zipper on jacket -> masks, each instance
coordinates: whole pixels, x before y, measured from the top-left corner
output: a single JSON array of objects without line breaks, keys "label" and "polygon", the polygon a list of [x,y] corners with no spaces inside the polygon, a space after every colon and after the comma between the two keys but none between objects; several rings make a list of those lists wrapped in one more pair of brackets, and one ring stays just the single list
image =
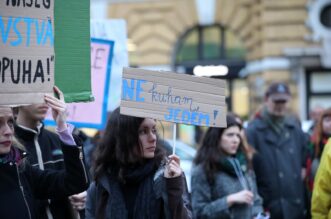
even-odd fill
[{"label": "zipper on jacket", "polygon": [[[23,187],[21,182],[18,168],[17,164],[15,164],[16,168],[16,170],[18,178],[19,185],[24,201],[28,211],[29,217],[31,219],[32,219],[30,209],[26,199],[24,191],[24,187]],[[13,165],[12,162],[11,165]]]},{"label": "zipper on jacket", "polygon": [[88,185],[88,179],[86,170],[85,165],[83,159],[83,154],[82,147],[80,146],[78,147],[79,151],[79,158],[82,165],[84,171],[85,181]]}]

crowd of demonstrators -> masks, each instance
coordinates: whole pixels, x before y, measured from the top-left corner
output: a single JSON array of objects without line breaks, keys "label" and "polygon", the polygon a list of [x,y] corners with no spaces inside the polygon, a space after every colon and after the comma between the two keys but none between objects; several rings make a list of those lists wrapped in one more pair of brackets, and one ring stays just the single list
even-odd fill
[{"label": "crowd of demonstrators", "polygon": [[[45,119],[49,107],[47,103],[45,103],[22,106],[15,108],[16,114],[15,135],[19,142],[24,145],[28,153],[27,159],[32,166],[35,166],[42,170],[56,170],[60,171],[64,169],[65,165],[63,157],[62,147],[63,143],[58,135],[44,128],[43,120]],[[71,197],[65,197],[60,199],[40,200],[38,203],[38,218],[50,219],[77,218],[77,214],[76,210],[81,210],[81,216],[85,215],[83,210],[85,205],[86,192],[74,195]],[[70,131],[68,132],[73,132],[73,126],[68,123],[68,127],[64,127]],[[82,145],[78,138],[75,138],[77,144]],[[56,86],[55,89],[56,92],[60,92]],[[64,129],[63,128],[61,129],[56,130],[60,132]]]},{"label": "crowd of demonstrators", "polygon": [[61,99],[54,98],[53,96],[45,95],[45,102],[52,110],[53,117],[57,125],[57,131],[61,140],[64,164],[65,168],[61,171],[41,170],[36,166],[32,166],[28,160],[24,145],[21,144],[14,140],[14,118],[12,108],[1,105],[0,110],[0,198],[1,202],[0,209],[1,219],[12,219],[17,218],[24,219],[45,218],[40,216],[40,206],[36,200],[57,199],[64,199],[69,196],[83,191],[87,189],[88,183],[86,180],[86,174],[82,154],[82,149],[76,145],[71,134],[66,122],[66,118],[65,105],[62,92],[55,88],[55,93],[56,91]]},{"label": "crowd of demonstrators", "polygon": [[253,159],[253,164],[255,172],[259,194],[262,196],[264,209],[270,212],[271,219],[303,219],[306,215],[306,200],[304,191],[305,161],[306,138],[297,119],[286,112],[291,98],[291,94],[287,85],[283,83],[273,83],[268,88],[265,94],[265,103],[262,109],[248,125],[247,130],[247,137],[249,144],[255,148],[256,153]]},{"label": "crowd of demonstrators", "polygon": [[195,165],[192,172],[192,179],[191,183],[192,189],[192,207],[195,218],[224,218],[251,219],[259,214],[263,212],[262,201],[257,192],[254,171],[253,173],[250,157],[242,144],[241,137],[241,125],[237,122],[235,117],[228,115],[226,118],[227,124],[227,128],[217,128],[213,127],[208,129],[203,139],[202,144],[198,151],[194,161]]},{"label": "crowd of demonstrators", "polygon": [[134,218],[174,218],[183,219],[192,217],[191,210],[185,177],[179,165],[180,161],[176,155],[172,155],[167,158],[158,143],[158,137],[156,127],[156,122],[154,119],[133,117],[120,114],[119,109],[116,109],[110,116],[103,136],[95,151],[95,160],[93,167],[94,181],[88,190],[86,209],[86,219],[99,218]]}]

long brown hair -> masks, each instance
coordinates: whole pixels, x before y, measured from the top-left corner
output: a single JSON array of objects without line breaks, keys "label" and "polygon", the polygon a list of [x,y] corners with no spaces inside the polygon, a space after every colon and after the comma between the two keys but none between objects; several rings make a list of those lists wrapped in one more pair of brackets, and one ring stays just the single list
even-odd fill
[{"label": "long brown hair", "polygon": [[[222,128],[210,127],[207,131],[203,139],[201,147],[199,148],[196,156],[194,162],[196,165],[201,164],[206,174],[208,182],[213,185],[215,181],[215,174],[219,171],[218,166],[219,161],[221,158],[227,156],[223,153],[222,153],[218,146],[219,144],[220,138],[225,130],[233,126],[237,126],[241,129],[242,128],[240,123],[238,123],[233,115],[228,114],[226,117],[227,124],[227,128]],[[244,148],[242,139],[241,138],[238,150],[242,150],[245,156],[248,163],[248,168],[252,168],[251,161],[247,153],[247,149]]]},{"label": "long brown hair", "polygon": [[[125,169],[143,162],[142,150],[140,146],[138,128],[145,119],[131,116],[121,115],[118,107],[117,109],[112,112],[107,123],[106,129],[94,153],[94,161],[92,165],[92,171],[94,175],[94,179],[97,181],[105,172],[109,173],[110,172],[115,174],[119,180],[123,180],[123,176],[121,175]],[[156,166],[159,166],[161,162],[165,157],[164,150],[159,146],[157,141],[157,145],[154,158]]]},{"label": "long brown hair", "polygon": [[316,158],[320,157],[321,151],[320,145],[324,135],[323,128],[323,121],[325,117],[331,116],[331,108],[327,108],[329,109],[324,110],[321,115],[318,119],[318,121],[314,128],[313,133],[311,139],[312,144],[313,142],[314,148],[314,157]]}]

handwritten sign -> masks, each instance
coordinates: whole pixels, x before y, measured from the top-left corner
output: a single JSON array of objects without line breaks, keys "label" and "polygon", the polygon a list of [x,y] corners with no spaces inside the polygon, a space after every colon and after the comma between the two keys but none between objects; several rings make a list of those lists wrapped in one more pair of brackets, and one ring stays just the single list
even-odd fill
[{"label": "handwritten sign", "polygon": [[54,1],[50,0],[44,1],[20,1],[8,0],[6,1],[0,1],[0,96],[1,94],[0,104],[20,104],[39,103],[43,102],[43,97],[45,93],[53,93],[54,77],[54,64],[55,60],[54,53]]},{"label": "handwritten sign", "polygon": [[[95,98],[95,102],[83,103],[73,103],[67,104],[68,115],[67,120],[71,123],[78,127],[85,127],[90,128],[103,129],[106,123],[107,116],[108,94],[110,80],[111,74],[111,66],[113,55],[114,42],[109,40],[91,39],[91,64],[92,86],[92,91]],[[45,124],[48,125],[55,125],[55,123],[52,119],[51,113],[49,112],[46,119]]]},{"label": "handwritten sign", "polygon": [[142,117],[154,118],[160,120],[178,123],[183,123],[193,125],[217,127],[226,127],[225,83],[223,80],[196,77],[187,75],[168,72],[163,72],[149,71],[140,69],[128,68],[124,68],[123,74],[121,103],[120,108],[121,114]]}]

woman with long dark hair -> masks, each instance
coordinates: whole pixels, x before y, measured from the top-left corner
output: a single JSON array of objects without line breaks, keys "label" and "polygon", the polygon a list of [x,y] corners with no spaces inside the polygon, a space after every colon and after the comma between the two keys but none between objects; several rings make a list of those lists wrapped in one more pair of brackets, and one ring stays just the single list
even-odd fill
[{"label": "woman with long dark hair", "polygon": [[255,177],[252,169],[251,160],[247,153],[248,150],[242,146],[240,134],[241,126],[236,120],[234,116],[226,116],[227,124],[227,128],[209,128],[205,135],[201,146],[198,151],[194,161],[195,167],[193,168],[191,184],[192,190],[192,207],[195,218],[224,218],[251,219],[259,213],[263,211],[262,206],[262,201],[257,192]]},{"label": "woman with long dark hair", "polygon": [[91,186],[88,191],[86,210],[86,218],[128,219],[149,218],[176,218],[180,219],[191,218],[191,213],[185,178],[179,164],[180,160],[176,155],[172,155],[167,159],[164,152],[158,143],[158,139],[155,120],[148,118],[141,118],[121,115],[118,107],[111,115],[105,131],[100,143],[97,147],[94,156],[93,172],[95,181]]}]

